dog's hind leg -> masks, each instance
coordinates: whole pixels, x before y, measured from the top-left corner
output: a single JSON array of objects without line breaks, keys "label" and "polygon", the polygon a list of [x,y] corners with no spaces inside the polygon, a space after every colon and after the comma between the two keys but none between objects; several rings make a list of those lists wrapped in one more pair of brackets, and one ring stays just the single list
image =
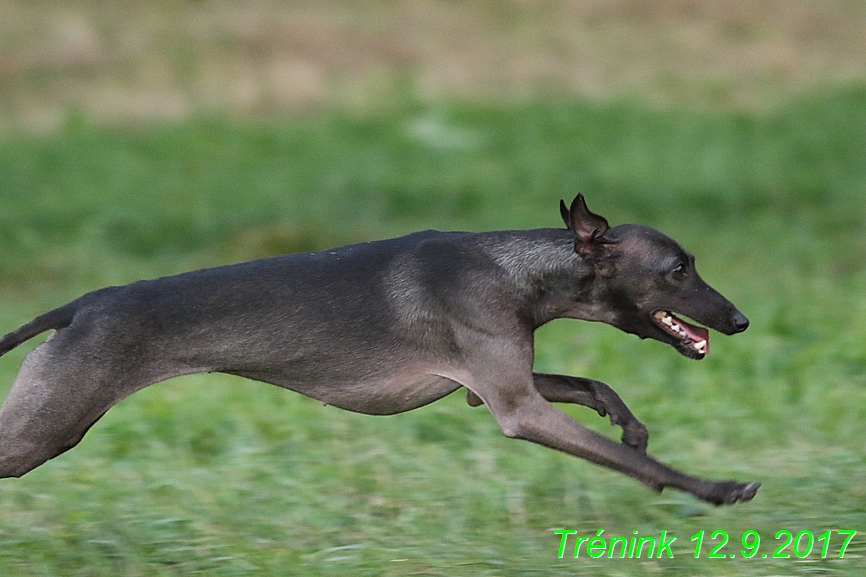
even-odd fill
[{"label": "dog's hind leg", "polygon": [[18,477],[65,451],[79,442],[88,428],[114,403],[111,395],[98,394],[100,378],[94,374],[90,379],[79,370],[87,359],[59,359],[50,341],[34,349],[25,359],[14,383],[0,410],[0,477]]},{"label": "dog's hind leg", "polygon": [[[612,425],[618,425],[623,429],[622,442],[641,452],[646,452],[648,440],[648,430],[631,412],[616,392],[603,382],[585,378],[555,374],[533,373],[533,383],[536,389],[547,401],[576,404],[596,410],[603,417],[608,414]],[[475,393],[467,389],[467,403],[471,406],[478,406],[484,403]]]},{"label": "dog's hind leg", "polygon": [[160,374],[153,368],[156,363],[145,361],[146,353],[130,354],[129,344],[93,332],[87,333],[72,326],[61,330],[52,338],[38,346],[26,357],[11,389],[0,409],[0,477],[18,477],[76,445],[92,425],[112,406],[133,392],[167,377],[192,371],[177,371],[165,372],[158,366]]}]

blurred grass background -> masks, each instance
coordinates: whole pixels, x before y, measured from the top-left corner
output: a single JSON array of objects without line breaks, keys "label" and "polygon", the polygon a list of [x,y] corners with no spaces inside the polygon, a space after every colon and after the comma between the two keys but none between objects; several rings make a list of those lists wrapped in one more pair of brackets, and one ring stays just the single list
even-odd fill
[{"label": "blurred grass background", "polygon": [[[0,565],[3,575],[546,575],[551,574],[860,575],[866,567],[866,347],[866,237],[866,51],[861,39],[866,10],[862,2],[651,1],[531,2],[110,2],[0,2],[0,326],[9,331],[36,315],[100,286],[291,251],[310,250],[429,228],[478,230],[559,225],[557,201],[583,191],[592,209],[615,223],[639,222],[661,228],[696,254],[701,273],[752,319],[750,331],[735,337],[713,336],[711,356],[697,364],[654,342],[642,342],[604,326],[560,320],[538,331],[537,368],[598,378],[613,386],[651,431],[650,452],[694,474],[764,482],[755,501],[717,510],[671,490],[658,496],[616,473],[527,443],[504,439],[485,409],[469,409],[460,394],[412,413],[382,419],[351,414],[279,389],[220,375],[196,375],[148,388],[113,408],[77,448],[18,480],[0,481]],[[674,560],[557,559],[559,528],[611,535],[675,534]],[[817,547],[806,559],[741,559],[739,537],[749,529],[760,531],[763,552],[773,555],[776,531],[859,530],[842,560],[836,536],[825,560]],[[727,530],[734,560],[693,559],[692,534]],[[0,388],[7,389],[30,343],[0,359]],[[589,411],[569,406],[570,414],[607,435],[617,431]]]}]

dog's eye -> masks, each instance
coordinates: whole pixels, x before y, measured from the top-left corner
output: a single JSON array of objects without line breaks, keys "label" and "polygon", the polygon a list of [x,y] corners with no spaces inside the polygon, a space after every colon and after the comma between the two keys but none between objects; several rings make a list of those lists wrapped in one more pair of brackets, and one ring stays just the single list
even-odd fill
[{"label": "dog's eye", "polygon": [[673,276],[678,279],[686,278],[687,274],[684,264],[678,263],[672,271]]}]

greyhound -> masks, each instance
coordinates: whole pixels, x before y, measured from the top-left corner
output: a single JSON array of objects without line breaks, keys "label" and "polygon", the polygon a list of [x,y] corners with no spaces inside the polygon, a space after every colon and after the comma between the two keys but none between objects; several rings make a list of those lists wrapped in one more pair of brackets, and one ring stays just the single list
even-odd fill
[{"label": "greyhound", "polygon": [[[582,193],[569,206],[559,204],[567,228],[478,233],[429,231],[317,252],[279,256],[96,290],[39,317],[0,338],[0,355],[46,330],[57,331],[28,354],[0,410],[0,477],[18,477],[75,446],[89,429],[109,408],[137,390],[172,377],[199,372],[221,372],[274,384],[346,410],[373,415],[396,414],[424,406],[465,386],[469,405],[486,404],[505,437],[529,440],[619,471],[658,491],[672,486],[716,505],[752,500],[760,484],[707,480],[687,475],[646,455],[648,433],[610,386],[591,379],[533,372],[535,329],[557,317],[605,322],[629,333],[667,343],[689,358],[702,359],[709,351],[709,331],[679,319],[677,313],[725,334],[739,333],[749,326],[746,317],[697,275],[693,256],[664,234],[639,224],[610,227],[605,219],[589,211]],[[550,403],[574,403],[592,408],[622,428],[622,444],[588,430]]]}]

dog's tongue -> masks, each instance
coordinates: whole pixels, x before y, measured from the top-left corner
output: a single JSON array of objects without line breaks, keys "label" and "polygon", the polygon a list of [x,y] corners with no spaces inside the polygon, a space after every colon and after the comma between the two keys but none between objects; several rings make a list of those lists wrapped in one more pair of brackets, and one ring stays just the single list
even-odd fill
[{"label": "dog's tongue", "polygon": [[676,317],[676,321],[687,334],[691,340],[697,343],[702,341],[706,342],[706,352],[709,352],[709,331],[705,328],[692,325]]}]

